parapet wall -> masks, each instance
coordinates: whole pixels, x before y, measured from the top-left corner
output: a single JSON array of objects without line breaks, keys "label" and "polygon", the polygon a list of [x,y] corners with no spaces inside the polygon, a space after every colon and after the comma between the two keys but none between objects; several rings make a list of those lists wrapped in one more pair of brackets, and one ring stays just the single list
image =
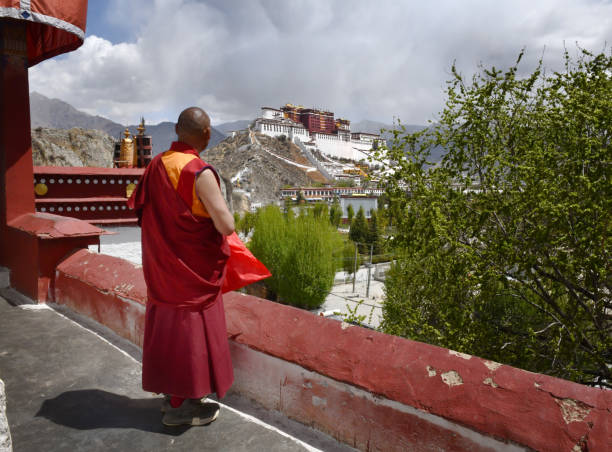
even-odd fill
[{"label": "parapet wall", "polygon": [[[308,312],[239,293],[229,293],[224,298],[228,329],[236,379],[233,389],[308,425],[313,426],[361,450],[446,450],[521,450],[525,448],[554,451],[612,450],[612,392],[587,387],[563,380],[529,372],[445,349],[388,335],[315,316]],[[124,260],[80,250],[56,267],[54,302],[64,305],[101,323],[138,345],[142,344],[146,290],[141,269]]]}]

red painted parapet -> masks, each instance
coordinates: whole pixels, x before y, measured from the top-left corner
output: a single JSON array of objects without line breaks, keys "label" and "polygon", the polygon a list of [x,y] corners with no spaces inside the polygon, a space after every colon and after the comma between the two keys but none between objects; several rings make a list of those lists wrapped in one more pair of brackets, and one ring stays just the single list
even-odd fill
[{"label": "red painted parapet", "polygon": [[[451,422],[497,438],[539,450],[559,451],[564,450],[612,450],[612,391],[600,390],[540,374],[536,374],[476,357],[314,316],[308,312],[233,292],[225,297],[228,333],[235,342],[298,365],[338,382],[342,382],[407,407],[412,407]],[[327,390],[323,386],[312,401],[303,401],[294,416],[299,416],[300,411],[312,411],[318,400],[328,400],[327,404],[312,414],[311,423],[327,417],[330,425],[320,427],[335,435],[330,428],[341,428],[345,433],[342,440],[361,437],[357,442],[358,448],[373,448],[370,438],[381,433],[366,426],[346,425],[344,411],[367,405],[361,397],[340,397],[332,389],[329,393],[333,400],[341,401],[341,405],[331,404],[327,398]],[[416,447],[420,441],[433,441],[433,437],[424,437],[422,433],[405,431],[407,437],[414,435],[416,443],[410,446],[411,450],[431,450],[427,447]],[[395,424],[392,415],[387,425],[377,427],[391,433]],[[427,430],[440,436],[436,423],[429,423]],[[447,444],[443,450],[467,450]],[[382,445],[379,450],[390,450]],[[283,405],[292,405],[286,400]]]},{"label": "red painted parapet", "polygon": [[104,231],[88,223],[78,220],[49,214],[37,213],[30,213],[19,216],[8,222],[3,234],[5,243],[3,249],[6,256],[6,261],[11,269],[11,285],[32,299],[43,302],[48,301],[53,292],[53,277],[56,265],[70,253],[77,249],[85,248],[93,244],[99,244],[99,237]]},{"label": "red painted parapet", "polygon": [[146,297],[146,287],[141,267],[122,259],[81,250],[64,260],[56,269],[55,282],[55,301],[108,327],[124,338],[141,347],[144,330],[144,317]]},{"label": "red painted parapet", "polygon": [[[520,450],[527,448],[545,451],[612,450],[612,391],[600,390],[519,369],[441,348],[384,334],[315,316],[308,312],[238,293],[229,293],[224,298],[236,380],[233,389],[308,425],[312,425],[361,450],[442,450],[449,451]],[[97,320],[137,344],[141,344],[146,289],[140,268],[118,258],[93,254],[83,250],[70,257],[56,268],[55,300]]]}]

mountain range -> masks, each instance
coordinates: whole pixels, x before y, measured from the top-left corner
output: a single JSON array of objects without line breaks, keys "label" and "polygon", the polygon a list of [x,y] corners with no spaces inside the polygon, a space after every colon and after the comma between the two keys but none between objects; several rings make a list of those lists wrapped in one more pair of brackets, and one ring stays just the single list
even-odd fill
[{"label": "mountain range", "polygon": [[[137,125],[123,125],[100,116],[94,116],[78,110],[69,104],[59,99],[52,99],[33,91],[30,95],[30,112],[32,129],[39,127],[47,127],[59,129],[70,129],[76,127],[89,130],[93,129],[102,131],[116,139],[122,137],[123,132],[127,127],[132,134],[137,133]],[[162,122],[154,125],[146,124],[146,133],[152,137],[153,147],[153,156],[169,148],[171,142],[177,138],[174,129],[175,123],[169,122]],[[226,134],[212,126],[211,133],[210,147],[214,146],[226,138]]]}]

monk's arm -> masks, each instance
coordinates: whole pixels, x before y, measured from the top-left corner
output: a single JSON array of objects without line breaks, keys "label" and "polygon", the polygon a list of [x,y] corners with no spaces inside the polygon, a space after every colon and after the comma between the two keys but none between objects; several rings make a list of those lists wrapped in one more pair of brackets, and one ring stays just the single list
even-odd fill
[{"label": "monk's arm", "polygon": [[196,192],[199,198],[202,202],[213,221],[214,225],[218,232],[224,235],[231,235],[234,231],[234,219],[228,208],[214,175],[211,170],[205,170],[196,178]]}]

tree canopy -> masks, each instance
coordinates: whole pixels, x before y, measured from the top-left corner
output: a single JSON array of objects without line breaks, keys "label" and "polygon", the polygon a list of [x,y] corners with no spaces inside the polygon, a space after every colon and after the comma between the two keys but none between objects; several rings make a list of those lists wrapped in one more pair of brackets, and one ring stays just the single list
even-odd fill
[{"label": "tree canopy", "polygon": [[347,216],[349,225],[351,224],[355,214],[352,204],[348,204],[347,209]]},{"label": "tree canopy", "polygon": [[334,227],[338,228],[340,225],[342,217],[342,210],[339,203],[338,202],[334,202],[331,207],[329,211],[329,216],[330,222]]},{"label": "tree canopy", "polygon": [[368,224],[366,219],[364,210],[362,206],[360,206],[355,216],[350,225],[349,234],[350,240],[359,244],[359,248],[362,253],[366,252],[366,242],[368,242],[369,236]]},{"label": "tree canopy", "polygon": [[[447,101],[438,123],[413,135],[395,131],[393,145],[380,155],[391,160],[396,171],[385,180],[395,228],[393,246],[400,257],[387,278],[382,330],[586,384],[612,385],[612,278],[610,238],[612,227],[612,155],[610,147],[612,128],[612,56],[581,51],[575,59],[566,52],[564,70],[547,74],[541,62],[529,77],[517,77],[522,52],[515,65],[506,70],[483,68],[468,82],[453,68],[447,91]],[[442,146],[448,151],[437,165],[429,160],[432,148]]]}]

